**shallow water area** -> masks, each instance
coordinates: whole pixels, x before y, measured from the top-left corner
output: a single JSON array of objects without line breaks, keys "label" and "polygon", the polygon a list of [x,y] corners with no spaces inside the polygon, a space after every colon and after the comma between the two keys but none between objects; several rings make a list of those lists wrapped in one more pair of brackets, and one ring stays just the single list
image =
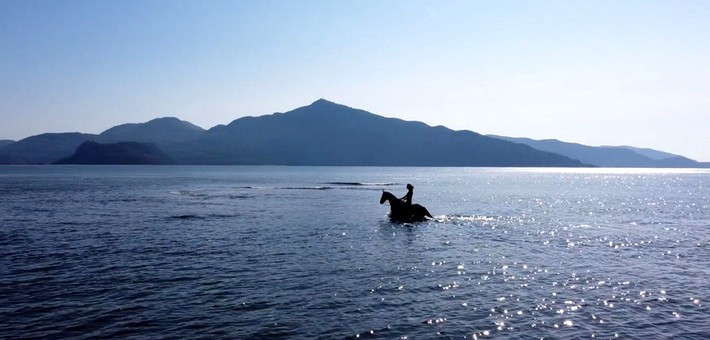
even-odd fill
[{"label": "shallow water area", "polygon": [[[710,171],[703,170],[285,167],[101,166],[0,166],[0,338],[168,337],[421,338],[669,338],[704,339],[710,337],[710,268]],[[412,224],[391,223],[387,218],[388,206],[378,204],[382,189],[402,197],[407,182],[415,185],[414,202],[426,206],[435,217],[432,221]]]}]

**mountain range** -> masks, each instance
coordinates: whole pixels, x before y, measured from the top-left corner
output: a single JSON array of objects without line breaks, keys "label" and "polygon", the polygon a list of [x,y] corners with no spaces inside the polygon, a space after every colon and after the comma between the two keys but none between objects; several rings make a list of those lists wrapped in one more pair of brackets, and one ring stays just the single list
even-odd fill
[{"label": "mountain range", "polygon": [[455,131],[442,126],[433,127],[423,123],[384,117],[321,99],[311,104],[285,113],[239,118],[226,125],[219,125],[207,130],[176,118],[161,118],[142,123],[115,126],[99,134],[67,133],[51,133],[32,136],[16,142],[9,141],[0,147],[0,164],[211,164],[415,166],[544,166],[567,167],[592,166],[656,167],[678,166],[695,167],[708,165],[679,156],[655,150],[627,147],[592,147],[552,140],[538,141],[527,139],[483,135],[470,131]]},{"label": "mountain range", "polygon": [[517,138],[489,135],[492,137],[504,140],[527,145],[539,150],[560,154],[575,159],[579,160],[584,163],[600,167],[635,167],[658,168],[697,168],[708,167],[710,164],[698,162],[685,157],[651,149],[625,146],[604,146],[596,147],[573,143],[563,142],[555,139],[537,140],[526,138]]},{"label": "mountain range", "polygon": [[456,166],[584,166],[581,162],[551,153],[539,151],[527,146],[499,140],[468,131],[454,131],[444,127],[431,127],[423,123],[384,117],[324,100],[318,100],[312,104],[289,112],[256,117],[244,117],[233,121],[229,124],[213,127],[198,139],[177,143],[165,143],[160,146],[180,164],[253,164],[308,165]]}]

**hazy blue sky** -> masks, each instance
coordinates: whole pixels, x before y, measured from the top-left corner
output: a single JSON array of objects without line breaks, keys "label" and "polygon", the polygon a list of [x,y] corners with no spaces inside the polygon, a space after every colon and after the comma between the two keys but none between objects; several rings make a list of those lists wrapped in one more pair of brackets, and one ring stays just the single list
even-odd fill
[{"label": "hazy blue sky", "polygon": [[609,144],[651,147],[710,162],[710,1],[361,1],[66,1],[0,0],[0,138],[19,139],[38,133],[76,131],[96,133],[119,123],[146,121],[161,116],[175,116],[207,128],[244,116],[287,111],[323,98],[386,116],[490,134],[558,139],[594,145]]}]

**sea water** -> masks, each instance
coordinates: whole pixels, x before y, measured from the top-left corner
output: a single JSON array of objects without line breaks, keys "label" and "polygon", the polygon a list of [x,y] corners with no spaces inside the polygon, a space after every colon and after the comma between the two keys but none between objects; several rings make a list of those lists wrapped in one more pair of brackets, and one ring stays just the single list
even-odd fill
[{"label": "sea water", "polygon": [[[0,167],[0,338],[178,337],[233,338],[291,337],[296,338],[669,338],[709,338],[710,330],[710,172],[703,170],[430,168],[112,166]],[[378,204],[383,189],[404,196],[406,183],[414,184],[414,202],[426,206],[436,219],[418,224],[393,224],[387,219],[388,206]]]}]

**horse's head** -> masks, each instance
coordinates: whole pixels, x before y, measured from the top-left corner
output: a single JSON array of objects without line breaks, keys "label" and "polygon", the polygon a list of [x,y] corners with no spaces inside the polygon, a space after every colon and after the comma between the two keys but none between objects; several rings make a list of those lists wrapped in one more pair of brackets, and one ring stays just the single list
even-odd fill
[{"label": "horse's head", "polygon": [[380,200],[380,204],[385,204],[383,203],[387,200],[388,194],[391,195],[391,194],[383,190],[382,193],[382,195]]}]

